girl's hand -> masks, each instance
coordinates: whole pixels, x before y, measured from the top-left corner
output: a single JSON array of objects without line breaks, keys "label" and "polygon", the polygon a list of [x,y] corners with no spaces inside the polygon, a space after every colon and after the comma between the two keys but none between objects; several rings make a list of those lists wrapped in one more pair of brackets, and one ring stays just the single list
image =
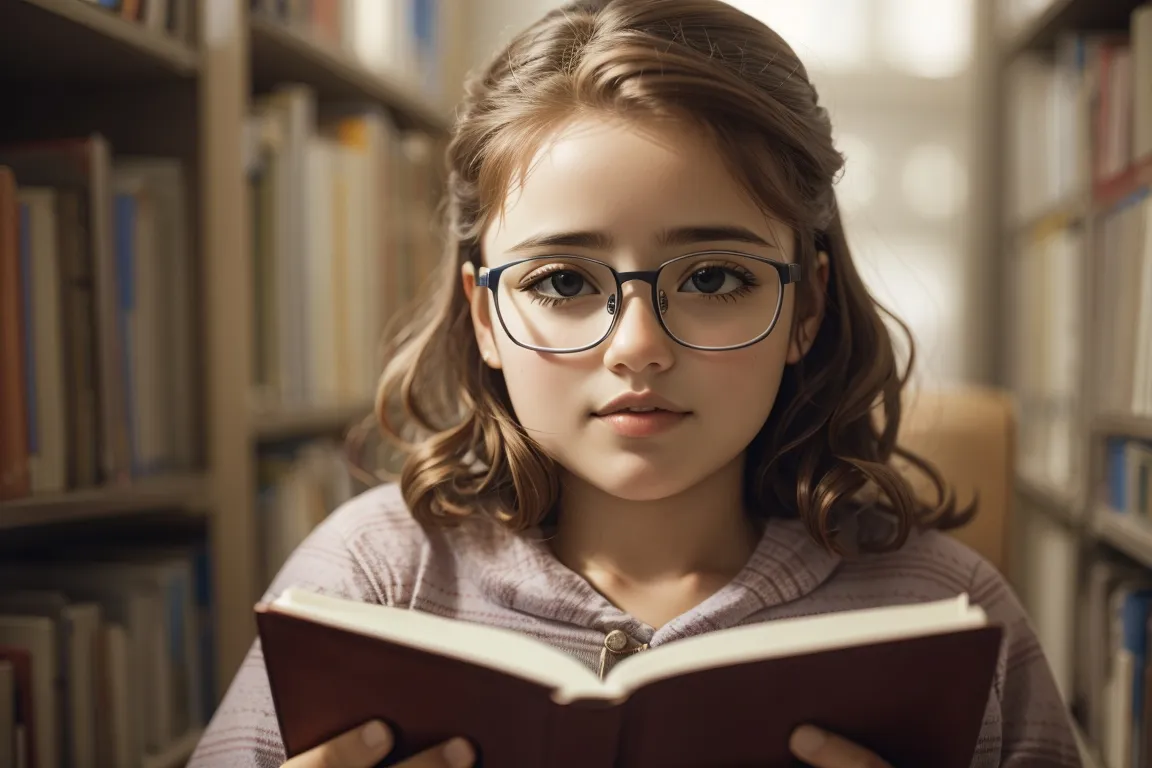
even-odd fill
[{"label": "girl's hand", "polygon": [[[282,768],[372,768],[389,753],[393,745],[393,739],[389,730],[381,722],[373,721],[336,737],[330,741],[295,757],[283,764]],[[475,754],[468,742],[462,739],[453,739],[397,764],[397,768],[470,768],[475,760]]]},{"label": "girl's hand", "polygon": [[811,726],[804,725],[796,729],[790,738],[790,748],[795,756],[814,768],[892,768],[887,762],[871,752],[843,738]]}]

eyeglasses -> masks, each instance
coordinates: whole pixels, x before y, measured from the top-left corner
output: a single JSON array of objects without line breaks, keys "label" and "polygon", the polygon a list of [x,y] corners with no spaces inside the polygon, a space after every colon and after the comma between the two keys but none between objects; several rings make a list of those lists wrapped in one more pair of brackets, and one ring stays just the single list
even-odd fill
[{"label": "eyeglasses", "polygon": [[653,271],[619,272],[602,261],[578,256],[547,256],[527,258],[492,268],[480,267],[476,286],[489,288],[494,293],[497,315],[507,335],[519,346],[540,352],[573,353],[588,350],[600,344],[612,333],[621,313],[623,284],[637,279],[650,284],[653,310],[665,332],[682,346],[705,351],[728,351],[752,345],[769,336],[780,316],[785,286],[801,281],[801,266],[733,251],[712,250],[691,253],[669,260]]}]

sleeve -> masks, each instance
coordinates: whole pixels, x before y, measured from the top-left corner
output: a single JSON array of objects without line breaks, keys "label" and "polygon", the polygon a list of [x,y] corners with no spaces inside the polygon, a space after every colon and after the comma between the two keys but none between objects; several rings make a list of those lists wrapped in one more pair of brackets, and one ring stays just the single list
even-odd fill
[{"label": "sleeve", "polygon": [[[188,764],[188,768],[279,768],[286,760],[260,645],[258,638],[252,645],[206,729]],[[337,510],[315,529],[288,559],[264,597],[269,600],[289,586],[298,586],[317,592],[369,602],[384,602],[382,591],[372,579],[347,543],[341,511]]]},{"label": "sleeve", "polygon": [[975,570],[969,592],[973,601],[983,607],[990,620],[1003,626],[1004,634],[993,693],[986,715],[984,734],[1000,733],[999,744],[985,736],[978,744],[972,768],[1081,768],[1081,759],[1068,708],[1057,687],[1053,674],[1029,619],[1018,599],[999,571],[985,561],[980,561]]}]

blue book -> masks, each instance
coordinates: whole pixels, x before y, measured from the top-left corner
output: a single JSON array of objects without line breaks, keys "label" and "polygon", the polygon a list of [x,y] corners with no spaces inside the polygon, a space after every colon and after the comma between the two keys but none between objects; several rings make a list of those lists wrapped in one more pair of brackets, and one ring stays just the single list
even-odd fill
[{"label": "blue book", "polygon": [[423,74],[425,87],[435,95],[438,90],[439,76],[439,58],[437,48],[437,27],[438,17],[436,0],[412,0],[411,12],[412,34],[415,41],[420,70]]},{"label": "blue book", "polygon": [[200,682],[202,711],[199,713],[202,723],[209,723],[214,712],[216,697],[216,684],[214,673],[216,667],[214,634],[215,630],[212,569],[213,563],[209,546],[206,542],[196,550],[193,559],[193,589],[199,635],[198,640],[201,659],[201,678]]},{"label": "blue book", "polygon": [[1128,510],[1127,489],[1126,450],[1127,438],[1109,437],[1106,442],[1106,471],[1109,505],[1114,512],[1124,513]]},{"label": "blue book", "polygon": [[1148,654],[1147,627],[1150,607],[1152,607],[1152,589],[1141,589],[1126,596],[1122,608],[1122,645],[1133,657],[1132,687],[1131,698],[1132,705],[1131,718],[1132,737],[1131,742],[1132,748],[1131,765],[1141,765],[1140,755],[1143,738],[1143,710],[1146,704],[1144,700],[1145,686],[1145,670]]}]

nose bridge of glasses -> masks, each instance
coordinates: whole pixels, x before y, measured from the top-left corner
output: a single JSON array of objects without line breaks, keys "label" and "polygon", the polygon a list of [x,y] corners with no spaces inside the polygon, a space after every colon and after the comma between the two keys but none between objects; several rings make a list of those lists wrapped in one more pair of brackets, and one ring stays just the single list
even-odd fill
[{"label": "nose bridge of glasses", "polygon": [[[659,270],[641,271],[618,272],[617,277],[621,291],[619,301],[621,314],[628,296],[623,290],[628,283],[638,281],[648,284],[651,292],[648,296],[644,296],[641,289],[633,293],[633,297],[637,299],[643,304],[647,304],[651,307],[657,297]],[[615,313],[618,309],[613,301],[609,306],[609,312]]]}]

